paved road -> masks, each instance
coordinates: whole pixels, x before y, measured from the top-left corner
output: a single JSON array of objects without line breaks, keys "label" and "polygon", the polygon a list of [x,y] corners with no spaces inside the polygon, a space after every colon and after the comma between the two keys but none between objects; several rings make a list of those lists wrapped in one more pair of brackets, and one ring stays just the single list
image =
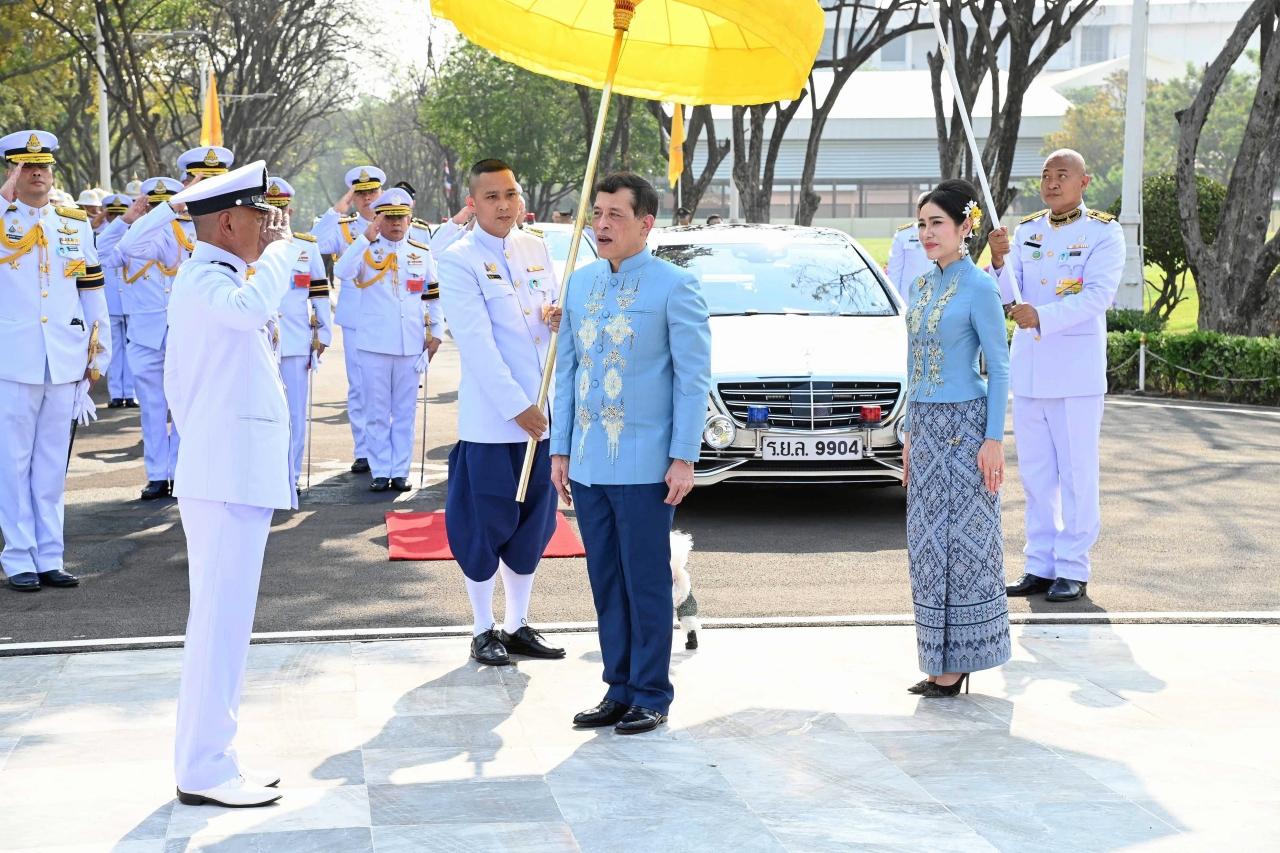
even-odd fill
[{"label": "paved road", "polygon": [[[1280,546],[1275,519],[1280,502],[1280,412],[1116,398],[1110,401],[1104,429],[1104,533],[1096,549],[1091,599],[1066,606],[1032,602],[1034,609],[1130,611],[1280,610]],[[369,494],[366,477],[349,474],[350,449],[341,354],[333,350],[317,376],[313,487],[297,513],[278,512],[268,548],[256,629],[266,631],[463,624],[471,619],[456,564],[387,561],[383,515],[389,509],[437,509],[443,506],[446,456],[455,436],[457,352],[447,343],[431,372],[426,488],[399,496]],[[678,515],[678,525],[694,534],[697,548],[691,566],[703,615],[764,616],[909,613],[904,538],[904,492],[898,488],[721,486],[698,490]],[[0,589],[0,643],[181,634],[185,620],[187,587],[184,544],[176,503],[137,501],[144,480],[137,410],[100,410],[101,421],[80,433],[69,475],[66,518],[68,567],[84,579],[81,588],[23,595]],[[543,564],[535,594],[534,621],[580,621],[593,619],[583,560],[554,560]],[[1011,469],[1005,499],[1007,574],[1020,574],[1024,497]],[[1028,602],[1014,601],[1015,611],[1026,611]]]}]

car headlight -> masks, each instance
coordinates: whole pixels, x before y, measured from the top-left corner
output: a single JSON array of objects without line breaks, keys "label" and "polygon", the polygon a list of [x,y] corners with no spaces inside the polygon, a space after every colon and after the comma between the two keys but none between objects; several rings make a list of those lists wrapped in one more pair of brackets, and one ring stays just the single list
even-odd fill
[{"label": "car headlight", "polygon": [[736,427],[731,419],[724,415],[715,415],[707,419],[703,434],[703,440],[710,447],[716,450],[721,450],[730,446],[736,437]]}]

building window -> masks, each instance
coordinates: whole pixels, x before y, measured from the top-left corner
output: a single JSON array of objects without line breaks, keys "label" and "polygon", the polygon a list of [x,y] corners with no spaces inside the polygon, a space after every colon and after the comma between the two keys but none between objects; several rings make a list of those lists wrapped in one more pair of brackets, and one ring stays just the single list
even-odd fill
[{"label": "building window", "polygon": [[908,36],[903,35],[880,48],[880,66],[885,67],[901,67],[907,62]]},{"label": "building window", "polygon": [[1110,26],[1086,26],[1081,29],[1081,38],[1080,61],[1081,65],[1087,65],[1105,61],[1111,59],[1110,50]]}]

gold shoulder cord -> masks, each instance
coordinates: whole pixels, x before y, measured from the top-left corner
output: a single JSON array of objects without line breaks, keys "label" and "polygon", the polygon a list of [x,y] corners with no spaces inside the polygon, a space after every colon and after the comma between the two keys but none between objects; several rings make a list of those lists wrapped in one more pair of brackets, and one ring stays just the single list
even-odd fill
[{"label": "gold shoulder cord", "polygon": [[171,224],[174,235],[179,245],[188,253],[192,252],[194,248],[194,242],[188,240],[186,236],[185,231],[179,222],[175,220]]},{"label": "gold shoulder cord", "polygon": [[[358,289],[365,289],[376,283],[384,277],[388,270],[398,271],[398,253],[394,251],[390,252],[384,260],[380,262],[374,260],[369,250],[366,250],[363,257],[364,263],[371,268],[378,271],[377,275],[363,281],[358,280],[353,281]],[[398,277],[393,275],[393,284],[398,285]]]}]

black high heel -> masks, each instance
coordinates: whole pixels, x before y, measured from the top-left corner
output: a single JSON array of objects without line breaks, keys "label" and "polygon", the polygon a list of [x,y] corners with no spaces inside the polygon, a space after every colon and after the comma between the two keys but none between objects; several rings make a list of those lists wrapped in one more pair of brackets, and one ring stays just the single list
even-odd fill
[{"label": "black high heel", "polygon": [[926,678],[907,688],[907,692],[915,694],[923,694],[931,684],[934,684],[927,678]]},{"label": "black high heel", "polygon": [[968,690],[969,673],[964,673],[956,682],[950,685],[941,685],[936,682],[931,683],[920,695],[926,698],[940,698],[957,696],[960,692],[963,685],[966,695],[969,691]]}]

